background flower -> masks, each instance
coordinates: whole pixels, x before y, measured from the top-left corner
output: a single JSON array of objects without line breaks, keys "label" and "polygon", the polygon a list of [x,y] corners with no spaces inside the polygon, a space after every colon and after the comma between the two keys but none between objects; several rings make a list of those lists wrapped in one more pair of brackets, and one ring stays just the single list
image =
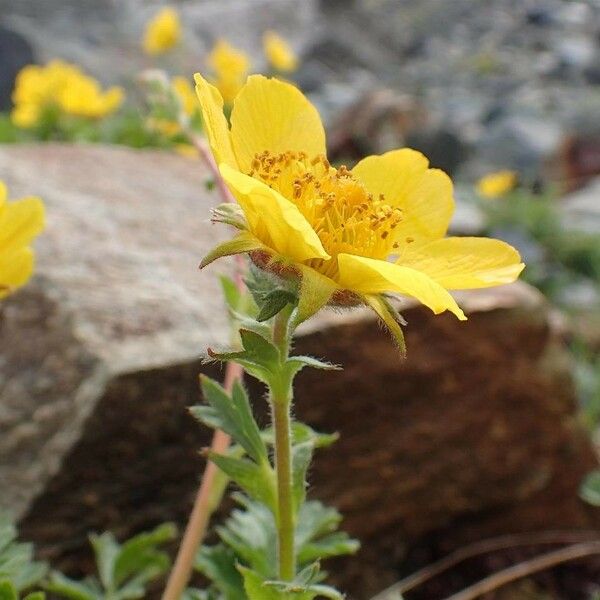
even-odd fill
[{"label": "background flower", "polygon": [[158,12],[148,23],[146,27],[143,39],[143,46],[144,50],[147,54],[154,55],[162,54],[170,50],[179,43],[182,35],[180,19],[176,10],[170,7],[165,7]]},{"label": "background flower", "polygon": [[0,180],[0,298],[4,297],[27,282],[32,273],[34,265],[34,255],[30,245],[31,241],[44,228],[44,206],[39,198],[31,197],[9,202],[5,184]]},{"label": "background flower", "polygon": [[297,68],[298,62],[297,56],[287,42],[283,38],[273,31],[267,31],[263,37],[263,46],[265,54],[270,64],[277,70],[283,72],[289,72],[293,71]]}]

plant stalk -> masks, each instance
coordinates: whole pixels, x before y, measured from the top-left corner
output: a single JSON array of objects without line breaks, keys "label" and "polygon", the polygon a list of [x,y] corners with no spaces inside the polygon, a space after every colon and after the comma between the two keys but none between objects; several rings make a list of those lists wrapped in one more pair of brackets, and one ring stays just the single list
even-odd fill
[{"label": "plant stalk", "polygon": [[295,559],[294,536],[295,532],[292,481],[291,450],[291,428],[290,403],[288,399],[272,399],[273,423],[275,434],[275,464],[277,480],[278,506],[277,522],[278,544],[278,564],[279,578],[283,581],[293,581],[295,574]]},{"label": "plant stalk", "polygon": [[[293,500],[292,467],[291,412],[292,390],[291,383],[282,370],[281,375],[282,380],[276,388],[271,387],[271,395],[272,417],[275,441],[275,466],[277,482],[277,500],[278,576],[283,581],[292,581],[295,576],[295,520]],[[283,365],[289,353],[290,342],[288,328],[291,307],[281,311],[275,318],[273,329],[273,340],[282,353],[281,364]]]}]

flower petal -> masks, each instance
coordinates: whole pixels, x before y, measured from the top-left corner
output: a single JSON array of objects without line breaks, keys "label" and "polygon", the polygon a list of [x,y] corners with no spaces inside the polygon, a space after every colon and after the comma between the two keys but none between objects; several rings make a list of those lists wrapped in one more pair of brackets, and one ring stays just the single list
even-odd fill
[{"label": "flower petal", "polygon": [[26,245],[43,229],[45,220],[45,212],[43,203],[39,198],[31,197],[9,202],[0,203],[0,253],[4,253]]},{"label": "flower petal", "polygon": [[387,203],[403,210],[403,219],[395,231],[396,239],[405,242],[407,238],[418,241],[438,239],[445,234],[454,210],[454,204],[451,180],[445,173],[437,169],[428,169],[428,159],[421,153],[411,149],[406,148],[388,152],[382,155],[366,157],[353,168],[352,172],[376,198],[383,194]]},{"label": "flower petal", "polygon": [[367,295],[362,298],[370,308],[371,307],[386,326],[390,332],[395,342],[403,356],[406,354],[406,346],[402,329],[399,322],[395,317],[386,300],[380,295]]},{"label": "flower petal", "polygon": [[302,275],[302,279],[300,285],[300,289],[298,306],[294,322],[295,327],[315,314],[327,304],[333,294],[340,287],[332,279],[305,265],[298,265]]},{"label": "flower petal", "polygon": [[314,258],[329,259],[330,257],[325,251],[319,238],[306,219],[295,205],[264,183],[222,164],[220,166],[221,174],[244,211],[250,232],[264,244],[283,257],[295,262],[300,262]]},{"label": "flower petal", "polygon": [[231,139],[228,123],[223,111],[223,98],[217,89],[206,81],[198,72],[193,76],[196,84],[196,91],[201,107],[204,128],[214,157],[217,164],[225,163],[233,167],[237,167],[237,162],[232,148]]},{"label": "flower petal", "polygon": [[461,320],[467,319],[450,294],[442,286],[420,271],[388,262],[349,254],[339,254],[338,258],[339,274],[339,284],[345,288],[363,295],[381,294],[387,292],[395,292],[415,298],[428,307],[436,314],[449,310]]},{"label": "flower petal", "polygon": [[420,247],[411,245],[397,262],[422,272],[447,289],[468,289],[489,287],[514,282],[524,267],[518,251],[503,241],[488,238],[466,237],[451,237],[432,242]]},{"label": "flower petal", "polygon": [[214,261],[221,257],[228,256],[250,252],[254,250],[265,249],[265,246],[249,232],[243,231],[231,239],[218,245],[209,252],[202,260],[200,264],[201,269],[205,267]]},{"label": "flower petal", "polygon": [[34,265],[34,254],[30,247],[22,247],[13,252],[7,253],[0,253],[0,298],[3,298],[15,289],[23,285],[30,278]]},{"label": "flower petal", "polygon": [[267,151],[278,154],[287,151],[304,152],[310,157],[326,153],[324,129],[317,110],[295,86],[275,79],[269,79],[261,75],[251,75],[235,99],[231,117],[231,134],[234,151],[240,168],[243,172],[249,172],[254,155]]}]

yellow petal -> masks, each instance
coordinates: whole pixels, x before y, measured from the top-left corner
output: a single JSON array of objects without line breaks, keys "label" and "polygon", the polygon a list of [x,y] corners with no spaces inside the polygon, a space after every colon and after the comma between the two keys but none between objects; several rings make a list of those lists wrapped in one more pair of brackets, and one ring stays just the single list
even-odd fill
[{"label": "yellow petal", "polygon": [[413,297],[428,307],[436,314],[449,310],[461,320],[467,319],[450,294],[439,284],[420,271],[381,260],[372,259],[348,254],[339,254],[338,258],[339,274],[339,283],[345,288],[363,295],[381,294],[387,292],[394,292]]},{"label": "yellow petal", "polygon": [[0,253],[4,253],[17,248],[27,245],[44,227],[45,217],[44,205],[39,198],[30,197],[11,202],[0,204]]},{"label": "yellow petal", "polygon": [[428,169],[428,160],[423,154],[411,149],[406,148],[388,152],[382,155],[366,157],[353,168],[352,172],[365,186],[370,193],[377,199],[382,193],[387,203],[403,210],[403,220],[395,231],[396,239],[404,243],[407,239],[421,241],[437,239],[444,236],[454,210],[454,204],[451,179],[439,169]]},{"label": "yellow petal", "polygon": [[328,277],[305,265],[301,265],[300,268],[302,275],[302,279],[300,285],[299,302],[294,321],[294,326],[298,325],[315,314],[326,305],[335,291],[339,288],[338,284]]},{"label": "yellow petal", "polygon": [[33,270],[34,262],[34,257],[33,252],[29,247],[24,247],[10,253],[0,253],[0,298],[3,298],[15,289],[23,285],[29,278]]},{"label": "yellow petal", "polygon": [[387,327],[391,334],[402,355],[406,355],[406,347],[403,332],[399,323],[385,299],[380,295],[368,295],[363,297],[364,301],[371,307]]},{"label": "yellow petal", "polygon": [[420,247],[410,246],[397,262],[401,264],[415,269],[424,273],[447,289],[465,289],[489,287],[509,283],[516,279],[524,267],[519,254],[512,246],[499,240],[473,237],[451,237],[432,242]]},{"label": "yellow petal", "polygon": [[214,157],[217,164],[224,163],[232,167],[237,168],[237,163],[233,151],[231,142],[231,138],[227,121],[223,111],[223,100],[218,90],[207,82],[200,74],[196,73],[194,77],[196,85],[196,90],[200,103],[202,114],[204,128]]},{"label": "yellow petal", "polygon": [[295,262],[300,262],[314,258],[330,259],[324,249],[319,238],[306,219],[295,205],[271,188],[259,181],[223,164],[219,166],[222,175],[244,212],[250,232],[264,244],[281,256]]},{"label": "yellow petal", "polygon": [[241,171],[247,172],[251,171],[251,162],[255,155],[266,150],[276,154],[288,151],[304,152],[310,157],[325,153],[325,133],[317,110],[295,86],[275,79],[269,79],[261,75],[251,75],[235,99],[231,119],[231,132],[233,147]]}]

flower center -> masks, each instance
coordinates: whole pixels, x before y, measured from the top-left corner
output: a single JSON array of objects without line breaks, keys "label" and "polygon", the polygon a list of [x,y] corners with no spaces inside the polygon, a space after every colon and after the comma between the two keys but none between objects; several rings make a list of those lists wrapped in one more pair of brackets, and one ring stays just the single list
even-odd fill
[{"label": "flower center", "polygon": [[[399,245],[392,233],[402,219],[402,210],[387,203],[384,195],[374,198],[346,167],[333,168],[323,154],[310,158],[303,152],[287,152],[276,154],[266,151],[255,155],[249,175],[261,180],[295,204],[314,229],[326,250],[334,259],[337,254],[347,253],[380,259],[386,259]],[[311,265],[322,271],[337,270],[337,261],[313,260],[319,264]]]}]

